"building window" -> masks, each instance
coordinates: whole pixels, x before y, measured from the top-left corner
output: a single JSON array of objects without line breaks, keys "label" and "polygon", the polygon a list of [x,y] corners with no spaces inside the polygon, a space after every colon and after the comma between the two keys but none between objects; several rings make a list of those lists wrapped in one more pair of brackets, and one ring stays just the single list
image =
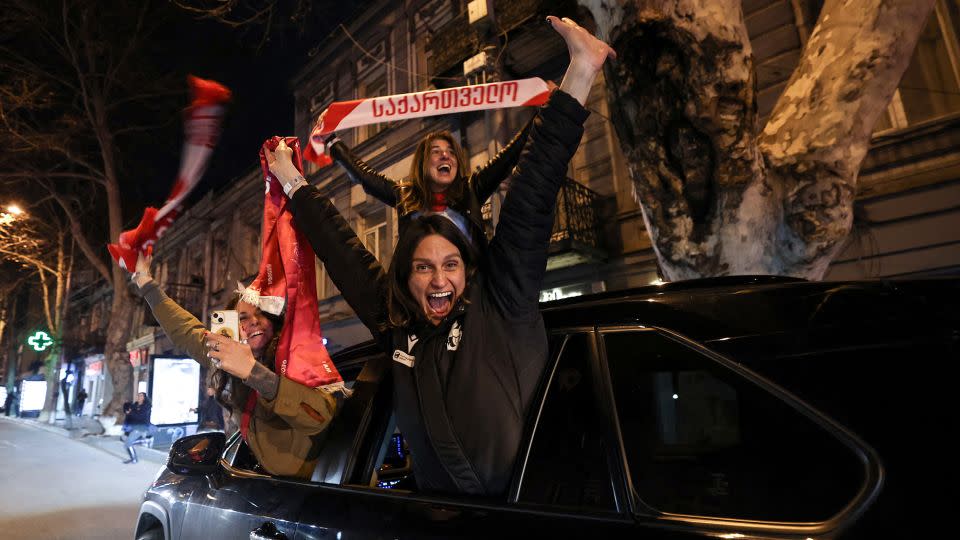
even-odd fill
[{"label": "building window", "polygon": [[[307,126],[307,144],[309,144],[309,135],[313,128],[319,115],[335,100],[335,86],[332,81],[318,85],[319,89],[314,95],[310,97],[308,109],[309,119]],[[319,168],[317,165],[307,160],[304,160],[305,174],[309,176],[317,172]]]},{"label": "building window", "polygon": [[359,235],[365,247],[376,257],[378,261],[384,261],[383,256],[389,245],[386,235],[386,212],[382,207],[381,209],[363,218],[363,229]]},{"label": "building window", "polygon": [[[356,63],[356,67],[359,95],[360,99],[379,97],[389,95],[390,88],[386,62],[388,61],[387,35],[376,41],[374,46],[367,48],[367,54],[361,53]],[[357,134],[359,143],[372,138],[386,127],[381,123],[359,127]]]},{"label": "building window", "polygon": [[925,121],[960,112],[960,45],[957,37],[960,32],[960,11],[957,0],[938,0],[927,24],[920,36],[911,61],[884,115],[878,121],[875,131],[880,132],[907,127]]},{"label": "building window", "polygon": [[316,281],[317,295],[319,300],[323,300],[340,294],[338,290],[325,270],[325,267],[317,259],[316,264]]},{"label": "building window", "polygon": [[334,85],[331,83],[327,83],[320,86],[320,90],[310,99],[310,106],[309,108],[311,117],[315,120],[318,115],[334,101]]},{"label": "building window", "polygon": [[210,278],[211,284],[210,291],[218,291],[229,285],[228,275],[229,271],[228,259],[230,246],[227,237],[227,228],[228,224],[221,222],[212,227],[216,231],[214,234],[212,256],[212,265]]},{"label": "building window", "polygon": [[159,262],[157,266],[157,270],[155,274],[155,279],[161,288],[164,288],[168,282],[168,274],[169,264],[167,260],[164,260]]},{"label": "building window", "polygon": [[258,271],[260,259],[261,251],[260,230],[251,225],[243,226],[243,236],[246,240],[246,245],[244,251],[242,267],[243,278],[253,275]]},{"label": "building window", "polygon": [[[361,82],[360,87],[361,99],[376,97],[380,97],[388,95],[385,68],[381,66],[374,79]],[[362,142],[372,138],[385,129],[386,124],[382,123],[378,123],[358,127],[358,142]]]}]

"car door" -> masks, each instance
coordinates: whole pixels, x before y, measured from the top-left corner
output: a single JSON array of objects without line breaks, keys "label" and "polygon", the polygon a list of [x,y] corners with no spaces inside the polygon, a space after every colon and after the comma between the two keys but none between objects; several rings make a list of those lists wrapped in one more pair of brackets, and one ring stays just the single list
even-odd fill
[{"label": "car door", "polygon": [[201,479],[192,479],[194,487],[190,494],[181,535],[182,540],[207,540],[211,538],[239,538],[289,540],[297,538],[298,519],[304,499],[317,487],[317,482],[338,481],[346,465],[354,435],[366,423],[356,412],[366,410],[382,377],[384,362],[382,352],[371,355],[361,355],[346,362],[338,356],[338,367],[347,387],[353,389],[353,398],[343,402],[337,416],[317,444],[324,444],[313,476],[314,482],[274,477],[264,473],[250,449],[238,434],[234,435],[223,455],[217,471]]},{"label": "car door", "polygon": [[883,471],[874,451],[847,430],[758,375],[674,333],[661,329],[637,327],[600,328],[597,336],[611,411],[616,420],[630,509],[639,525],[666,525],[703,534],[812,537],[837,535],[851,525],[869,506],[880,490]]},{"label": "car door", "polygon": [[296,518],[300,511],[300,503],[304,497],[304,490],[311,488],[307,483],[271,477],[253,469],[256,461],[243,441],[236,435],[228,446],[222,465],[216,472],[206,476],[192,492],[188,502],[180,538],[184,540],[208,540],[212,538],[261,538],[293,539],[296,535]]},{"label": "car door", "polygon": [[[545,372],[538,399],[534,401],[511,490],[499,497],[439,496],[395,489],[383,489],[375,486],[392,484],[376,482],[373,465],[355,475],[347,474],[342,486],[319,486],[305,499],[298,532],[302,538],[492,538],[503,536],[582,538],[632,536],[636,531],[618,465],[619,451],[610,418],[601,408],[595,340],[591,329],[557,334],[551,340],[551,359]],[[377,451],[358,449],[357,462],[382,463],[384,450],[393,439],[394,429],[388,422],[373,422],[381,427],[376,438]],[[677,534],[661,527],[646,530],[646,538],[682,538],[692,536],[684,532]],[[387,407],[379,412],[384,417],[390,417]]]}]

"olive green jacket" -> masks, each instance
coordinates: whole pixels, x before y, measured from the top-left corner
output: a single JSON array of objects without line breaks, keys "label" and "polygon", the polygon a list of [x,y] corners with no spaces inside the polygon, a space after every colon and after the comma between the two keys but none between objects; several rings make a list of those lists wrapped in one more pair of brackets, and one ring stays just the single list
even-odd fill
[{"label": "olive green jacket", "polygon": [[[278,377],[279,381],[275,399],[269,400],[259,397],[250,419],[247,442],[263,468],[271,474],[309,479],[315,467],[321,446],[322,433],[327,428],[337,409],[337,401],[332,393],[318,388],[311,388],[284,377]],[[149,305],[155,318],[174,344],[202,364],[209,362],[203,336],[207,330],[202,323],[167,296],[153,281],[144,284],[140,292]]]}]

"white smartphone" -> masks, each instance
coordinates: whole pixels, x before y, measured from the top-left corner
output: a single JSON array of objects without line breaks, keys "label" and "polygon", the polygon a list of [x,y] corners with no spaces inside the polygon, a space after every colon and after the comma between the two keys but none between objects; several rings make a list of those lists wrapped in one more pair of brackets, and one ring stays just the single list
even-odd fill
[{"label": "white smartphone", "polygon": [[238,341],[240,341],[238,312],[235,310],[220,310],[212,312],[211,320],[211,332],[225,336]]}]

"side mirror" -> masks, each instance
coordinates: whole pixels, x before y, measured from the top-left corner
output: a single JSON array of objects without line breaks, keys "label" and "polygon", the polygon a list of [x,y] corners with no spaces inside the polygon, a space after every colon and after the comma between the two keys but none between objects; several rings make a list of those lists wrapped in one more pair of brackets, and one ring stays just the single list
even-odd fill
[{"label": "side mirror", "polygon": [[208,432],[184,437],[176,441],[170,449],[167,466],[173,472],[184,475],[205,475],[214,472],[225,447],[226,443],[226,435],[221,432]]}]

